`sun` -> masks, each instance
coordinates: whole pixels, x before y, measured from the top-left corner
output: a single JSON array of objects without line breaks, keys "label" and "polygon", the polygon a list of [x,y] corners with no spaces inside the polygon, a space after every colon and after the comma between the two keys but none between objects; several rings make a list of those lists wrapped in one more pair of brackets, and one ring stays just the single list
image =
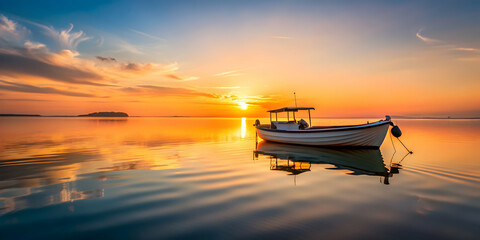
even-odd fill
[{"label": "sun", "polygon": [[240,109],[245,110],[248,108],[248,104],[244,102],[238,102],[238,104],[240,108]]}]

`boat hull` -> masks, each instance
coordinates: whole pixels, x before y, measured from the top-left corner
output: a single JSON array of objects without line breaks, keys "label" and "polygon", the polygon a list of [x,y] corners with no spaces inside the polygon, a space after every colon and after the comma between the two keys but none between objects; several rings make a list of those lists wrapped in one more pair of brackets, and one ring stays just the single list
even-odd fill
[{"label": "boat hull", "polygon": [[288,131],[272,129],[262,126],[256,126],[258,136],[265,140],[274,142],[283,143],[314,146],[337,147],[354,147],[379,148],[383,142],[390,125],[390,121],[379,121],[374,123],[354,126],[336,127],[317,129],[310,129],[294,131]]}]

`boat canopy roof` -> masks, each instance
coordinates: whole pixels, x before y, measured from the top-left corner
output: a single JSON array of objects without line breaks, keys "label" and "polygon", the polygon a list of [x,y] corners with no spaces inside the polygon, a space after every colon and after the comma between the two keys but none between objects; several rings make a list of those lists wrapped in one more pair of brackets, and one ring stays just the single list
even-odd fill
[{"label": "boat canopy roof", "polygon": [[266,111],[269,112],[277,113],[280,112],[297,112],[299,110],[315,110],[315,108],[311,107],[286,107],[282,108],[273,110]]}]

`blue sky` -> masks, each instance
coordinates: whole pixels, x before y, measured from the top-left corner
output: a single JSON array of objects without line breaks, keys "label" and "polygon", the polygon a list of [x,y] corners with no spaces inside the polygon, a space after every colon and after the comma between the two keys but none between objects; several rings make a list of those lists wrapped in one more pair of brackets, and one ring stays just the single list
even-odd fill
[{"label": "blue sky", "polygon": [[[338,22],[345,21],[345,25],[356,22],[367,31],[375,31],[370,38],[372,44],[404,44],[405,40],[413,40],[410,33],[422,28],[424,33],[448,41],[459,41],[467,45],[478,44],[478,22],[480,22],[480,1],[474,1],[279,1],[20,1],[4,1],[0,3],[1,12],[12,18],[25,19],[58,28],[68,28],[68,24],[73,23],[76,29],[82,29],[97,38],[113,35],[136,44],[147,44],[153,40],[130,31],[135,30],[169,41],[179,41],[188,46],[186,38],[199,29],[211,27],[218,30],[219,34],[239,38],[257,33],[256,29],[265,25],[270,18],[285,18],[302,23],[297,26],[314,32],[316,22],[322,21],[339,27]],[[295,34],[296,29],[292,29],[287,26],[275,26],[269,34]],[[390,41],[374,41],[380,37]],[[89,51],[86,44],[84,50]],[[194,42],[194,38],[187,40]]]}]

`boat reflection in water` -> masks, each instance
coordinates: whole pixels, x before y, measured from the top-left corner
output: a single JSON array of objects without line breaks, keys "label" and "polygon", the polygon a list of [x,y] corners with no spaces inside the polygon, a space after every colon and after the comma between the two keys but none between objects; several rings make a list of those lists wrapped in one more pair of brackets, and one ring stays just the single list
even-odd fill
[{"label": "boat reflection in water", "polygon": [[296,175],[310,171],[311,164],[329,164],[334,166],[325,169],[339,169],[350,170],[350,175],[362,175],[381,176],[383,184],[389,184],[389,179],[394,174],[398,174],[401,167],[400,163],[391,163],[389,168],[386,167],[380,149],[336,149],[294,145],[277,143],[266,141],[258,142],[257,148],[254,152],[256,159],[260,155],[265,155],[270,157],[270,170],[276,170],[287,171],[291,175]]}]

